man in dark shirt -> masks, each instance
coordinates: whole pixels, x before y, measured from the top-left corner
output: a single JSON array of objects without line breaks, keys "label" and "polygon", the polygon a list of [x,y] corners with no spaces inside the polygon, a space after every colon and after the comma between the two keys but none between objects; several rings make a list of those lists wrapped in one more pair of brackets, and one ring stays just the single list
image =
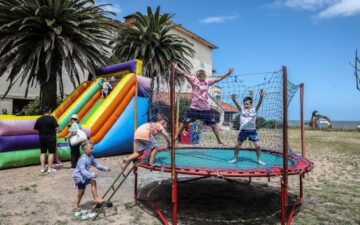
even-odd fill
[{"label": "man in dark shirt", "polygon": [[51,111],[50,107],[44,106],[43,111],[44,115],[37,119],[37,120],[34,126],[34,129],[39,131],[39,136],[41,152],[40,157],[41,167],[41,171],[39,172],[43,173],[46,171],[45,164],[45,155],[48,150],[48,170],[47,170],[49,173],[58,171],[56,169],[52,168],[53,164],[54,156],[54,154],[56,150],[56,133],[59,129],[59,125],[54,117],[50,115]]}]

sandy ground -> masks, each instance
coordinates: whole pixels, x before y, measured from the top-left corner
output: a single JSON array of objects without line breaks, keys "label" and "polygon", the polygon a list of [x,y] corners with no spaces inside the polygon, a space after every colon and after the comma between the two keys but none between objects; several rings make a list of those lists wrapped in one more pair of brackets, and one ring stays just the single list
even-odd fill
[{"label": "sandy ground", "polygon": [[[95,221],[84,221],[73,216],[74,203],[77,191],[72,182],[70,165],[68,161],[57,173],[45,174],[39,174],[40,166],[32,166],[0,171],[0,224],[55,224],[59,225],[72,224],[161,224],[152,210],[146,204],[134,202],[134,175],[130,176],[112,200],[114,207],[107,209],[105,214]],[[219,224],[279,224],[280,200],[280,178],[272,178],[269,183],[267,178],[253,179],[250,185],[245,179],[234,182],[214,178],[210,178],[179,184],[179,224],[193,224],[198,225]],[[308,158],[315,163],[315,169],[305,178],[305,201],[302,207],[296,212],[293,224],[360,224],[360,179],[358,173],[360,159],[359,154],[332,150],[337,147],[328,142],[337,137],[329,133],[308,133],[310,139],[307,145]],[[171,219],[171,186],[169,174],[140,169],[139,189],[141,197],[150,197],[156,199],[159,206],[165,213],[166,218]],[[110,173],[99,172],[97,180],[99,192],[103,193],[107,189],[119,172],[118,160],[125,156],[118,156],[98,159],[99,162],[113,169]],[[289,181],[290,189],[290,202],[298,197],[298,177],[291,177]],[[82,202],[82,208],[91,209],[94,205],[91,194],[88,188]],[[347,141],[360,151],[360,132]],[[297,137],[298,133],[292,131],[293,138]],[[181,181],[190,177],[181,177]],[[300,144],[296,142],[294,146]]]}]

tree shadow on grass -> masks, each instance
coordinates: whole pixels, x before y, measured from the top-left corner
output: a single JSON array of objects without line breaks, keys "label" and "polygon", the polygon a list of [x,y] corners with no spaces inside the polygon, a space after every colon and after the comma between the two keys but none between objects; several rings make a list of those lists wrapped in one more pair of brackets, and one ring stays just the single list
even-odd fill
[{"label": "tree shadow on grass", "polygon": [[[228,224],[247,224],[251,225],[276,224],[281,223],[280,217],[281,199],[280,187],[278,188],[271,187],[266,184],[250,183],[243,181],[236,182],[212,178],[205,179],[182,183],[178,183],[178,220],[179,224],[213,225]],[[140,188],[139,197],[154,199],[168,221],[172,221],[171,184],[171,180],[165,180],[161,182],[152,182]],[[148,204],[141,202],[140,207],[153,214],[155,213]],[[296,196],[289,193],[289,202],[295,200]]]}]

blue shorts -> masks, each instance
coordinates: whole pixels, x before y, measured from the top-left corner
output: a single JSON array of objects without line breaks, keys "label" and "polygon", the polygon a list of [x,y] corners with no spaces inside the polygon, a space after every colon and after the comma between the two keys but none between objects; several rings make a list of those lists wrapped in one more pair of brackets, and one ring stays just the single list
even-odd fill
[{"label": "blue shorts", "polygon": [[186,117],[183,122],[186,123],[193,122],[197,120],[204,121],[202,122],[206,125],[209,125],[216,124],[215,118],[213,113],[212,110],[197,110],[190,108],[187,113],[186,116]]},{"label": "blue shorts", "polygon": [[84,182],[81,182],[77,184],[78,189],[81,190],[85,190],[86,185],[88,185],[90,183],[91,179],[86,178]]},{"label": "blue shorts", "polygon": [[238,135],[238,142],[243,142],[248,139],[253,142],[257,142],[260,141],[259,136],[256,131],[257,130],[241,130]]}]

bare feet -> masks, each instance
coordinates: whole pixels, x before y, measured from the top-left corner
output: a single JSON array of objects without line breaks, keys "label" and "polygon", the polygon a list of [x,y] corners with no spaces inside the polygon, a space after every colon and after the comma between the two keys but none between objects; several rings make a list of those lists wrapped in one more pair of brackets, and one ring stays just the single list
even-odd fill
[{"label": "bare feet", "polygon": [[95,200],[95,201],[97,204],[101,204],[105,202],[104,201],[101,197],[97,197]]}]

